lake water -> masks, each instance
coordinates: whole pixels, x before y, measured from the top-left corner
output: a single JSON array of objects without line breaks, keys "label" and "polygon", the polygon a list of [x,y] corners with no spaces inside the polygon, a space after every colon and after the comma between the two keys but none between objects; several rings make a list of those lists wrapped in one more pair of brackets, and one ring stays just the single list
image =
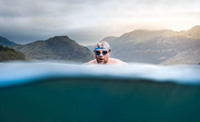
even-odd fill
[{"label": "lake water", "polygon": [[127,65],[89,65],[61,62],[46,61],[44,62],[14,62],[0,63],[0,122],[11,122],[15,121],[24,122],[58,122],[65,121],[104,122],[117,122],[150,121],[167,122],[200,121],[200,67],[199,65],[186,65],[164,66],[145,64],[131,63]]}]

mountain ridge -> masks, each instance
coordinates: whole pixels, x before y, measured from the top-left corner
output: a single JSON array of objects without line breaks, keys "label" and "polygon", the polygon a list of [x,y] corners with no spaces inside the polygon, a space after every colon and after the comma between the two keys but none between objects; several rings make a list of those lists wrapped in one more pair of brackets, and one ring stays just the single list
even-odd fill
[{"label": "mountain ridge", "polygon": [[17,44],[13,42],[8,40],[7,38],[0,36],[0,45],[7,46],[11,46]]},{"label": "mountain ridge", "polygon": [[[125,33],[118,37],[111,36],[101,39],[109,42],[112,50],[111,57],[120,59],[127,62],[133,62],[146,63],[167,65],[183,63],[190,64],[196,64],[200,63],[200,59],[196,57],[200,57],[199,48],[200,50],[200,26],[198,25],[188,30],[184,31],[175,31],[167,29],[157,30],[151,30],[139,29],[129,32]],[[87,48],[79,44],[72,40],[67,36],[55,36],[45,40],[40,40],[23,45],[10,43],[10,47],[22,52],[26,55],[28,60],[65,60],[81,62],[86,62],[94,58],[93,52],[93,46],[91,45]],[[6,44],[8,40],[3,44]]]},{"label": "mountain ridge", "polygon": [[63,60],[81,62],[86,62],[92,59],[93,59],[93,54],[85,47],[81,45],[80,45],[73,40],[66,36],[55,36],[46,40],[40,40],[30,43],[23,45],[16,45],[12,46],[13,48],[22,52],[26,55],[28,59],[33,60]]},{"label": "mountain ridge", "polygon": [[200,25],[197,25],[195,26],[190,29],[189,30],[180,32],[181,34],[187,36],[189,38],[200,39]]},{"label": "mountain ridge", "polygon": [[[194,26],[194,27],[188,30],[183,32],[184,31],[177,32],[170,30],[166,29],[162,30],[148,30],[140,29],[129,32],[122,35],[113,40],[109,40],[105,36],[104,40],[109,42],[111,46],[112,49],[111,56],[115,58],[118,58],[127,62],[151,63],[154,64],[174,64],[172,60],[178,57],[184,55],[177,55],[180,53],[184,51],[188,52],[189,49],[193,49],[197,51],[200,49],[200,39],[199,37],[194,35],[200,35],[200,26]],[[196,64],[200,62],[200,58],[198,61],[195,57],[200,55],[194,54],[196,55],[190,56],[188,63],[189,61],[190,63],[188,64]],[[161,63],[169,59],[170,57],[171,63]],[[189,53],[192,54],[194,53]]]}]

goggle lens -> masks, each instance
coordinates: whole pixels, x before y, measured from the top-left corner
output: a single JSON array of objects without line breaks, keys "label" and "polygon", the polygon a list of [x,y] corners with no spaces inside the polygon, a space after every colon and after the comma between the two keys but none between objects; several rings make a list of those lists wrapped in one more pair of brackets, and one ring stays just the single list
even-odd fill
[{"label": "goggle lens", "polygon": [[96,55],[100,55],[101,52],[99,51],[95,51]]},{"label": "goggle lens", "polygon": [[109,52],[107,51],[102,51],[102,54],[105,55]]}]

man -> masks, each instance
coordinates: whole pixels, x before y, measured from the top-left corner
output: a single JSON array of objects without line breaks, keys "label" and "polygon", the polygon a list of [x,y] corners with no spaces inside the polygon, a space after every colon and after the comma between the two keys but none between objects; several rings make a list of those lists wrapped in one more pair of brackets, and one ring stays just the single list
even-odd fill
[{"label": "man", "polygon": [[96,59],[90,61],[85,64],[126,64],[126,63],[120,60],[112,58],[110,58],[111,51],[110,44],[109,46],[108,42],[104,41],[101,41],[96,44],[98,45],[96,45],[94,50],[95,56]]}]

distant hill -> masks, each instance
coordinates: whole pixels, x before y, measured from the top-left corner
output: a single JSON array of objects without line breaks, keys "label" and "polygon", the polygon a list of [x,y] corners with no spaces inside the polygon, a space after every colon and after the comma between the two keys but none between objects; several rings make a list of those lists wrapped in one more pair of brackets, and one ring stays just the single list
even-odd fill
[{"label": "distant hill", "polygon": [[13,42],[12,42],[5,38],[1,36],[0,37],[0,45],[7,46],[11,46],[17,44]]},{"label": "distant hill", "polygon": [[111,41],[117,39],[119,37],[110,36],[108,37],[106,37],[102,40],[107,40]]},{"label": "distant hill", "polygon": [[22,52],[26,55],[28,59],[33,60],[63,60],[81,62],[85,62],[90,60],[93,59],[93,55],[91,51],[89,51],[89,49],[85,47],[80,45],[66,36],[55,36],[55,37],[45,40],[35,41],[35,42],[24,45],[16,45],[12,46],[13,48]]},{"label": "distant hill", "polygon": [[[147,63],[167,65],[176,64],[200,64],[200,26],[198,25],[186,31],[177,32],[170,30],[143,30],[141,29],[126,33],[119,37],[114,37],[110,36],[102,39],[109,42],[112,50],[111,57],[120,59],[127,62],[134,62]],[[87,48],[80,45],[66,36],[55,36],[55,37],[45,40],[36,41],[25,45],[20,45],[10,41],[4,37],[0,37],[0,44],[5,46],[9,46],[25,54],[27,59],[32,60],[63,60],[81,62],[86,62],[94,58],[92,51],[93,51],[94,45],[91,45]]]},{"label": "distant hill", "polygon": [[149,63],[156,64],[163,64],[167,65],[174,64],[198,64],[200,61],[200,56],[199,52],[200,46],[200,26],[196,26],[191,29],[187,31],[175,32],[171,30],[141,30],[137,30],[127,33],[126,33],[119,37],[114,39],[104,38],[103,40],[107,41],[110,43],[112,50],[111,57],[118,58],[124,61],[131,62]]},{"label": "distant hill", "polygon": [[22,53],[14,50],[14,49],[2,46],[1,44],[0,47],[0,62],[4,61],[17,60],[25,60],[25,55]]},{"label": "distant hill", "polygon": [[200,62],[200,49],[194,49],[196,50],[192,49],[188,49],[190,50],[183,51],[176,55],[168,59],[161,63],[162,65],[175,64],[199,64]]},{"label": "distant hill", "polygon": [[200,25],[196,25],[198,26],[195,26],[187,31],[184,31],[180,32],[180,34],[185,36],[189,38],[200,39]]}]

